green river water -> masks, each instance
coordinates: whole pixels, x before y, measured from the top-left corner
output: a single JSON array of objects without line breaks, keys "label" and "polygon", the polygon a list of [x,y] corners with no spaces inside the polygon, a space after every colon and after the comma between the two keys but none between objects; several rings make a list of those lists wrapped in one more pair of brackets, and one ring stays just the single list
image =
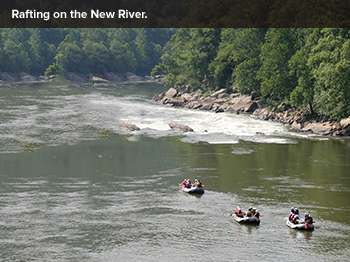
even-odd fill
[{"label": "green river water", "polygon": [[[160,261],[167,259],[174,261],[247,261],[253,259],[264,261],[283,261],[311,259],[317,261],[347,261],[350,254],[350,140],[290,133],[287,126],[257,119],[251,116],[209,112],[168,107],[151,102],[152,96],[166,90],[162,85],[151,83],[123,83],[104,85],[71,85],[65,82],[0,85],[0,261]],[[311,214],[316,222],[314,232],[296,231],[287,227],[284,220],[292,206]],[[238,204],[247,209],[251,205],[258,208],[263,217],[259,226],[248,226],[235,223],[230,215]],[[186,195],[177,186],[184,178],[201,179],[206,193],[201,196]],[[192,133],[172,132],[168,125],[171,121],[190,125],[196,131]],[[142,130],[134,132],[120,130],[119,122],[135,123]]]}]

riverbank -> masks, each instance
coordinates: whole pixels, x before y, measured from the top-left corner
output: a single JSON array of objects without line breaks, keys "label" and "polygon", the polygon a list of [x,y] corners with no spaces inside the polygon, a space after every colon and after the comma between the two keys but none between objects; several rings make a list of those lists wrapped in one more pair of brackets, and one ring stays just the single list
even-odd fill
[{"label": "riverbank", "polygon": [[286,104],[282,103],[275,107],[272,107],[266,103],[260,100],[258,93],[254,92],[250,95],[243,95],[232,90],[232,92],[226,89],[222,89],[215,92],[205,93],[199,90],[195,92],[190,92],[190,85],[176,86],[171,88],[165,92],[158,95],[154,96],[152,100],[169,106],[184,107],[191,109],[206,110],[210,110],[217,113],[224,112],[229,112],[239,114],[251,114],[261,119],[287,124],[292,127],[288,131],[295,132],[315,133],[319,135],[332,136],[336,137],[341,136],[350,136],[350,117],[337,122],[331,122],[318,115],[311,114],[308,108],[286,108]]},{"label": "riverbank", "polygon": [[[151,76],[139,76],[133,73],[129,72],[123,74],[110,72],[107,72],[103,74],[82,74],[71,72],[69,72],[64,75],[67,80],[71,82],[92,82],[99,83],[110,82],[133,81],[146,81],[150,80],[155,81]],[[23,72],[15,74],[14,73],[0,72],[0,82],[26,82],[37,81],[47,81],[56,77],[56,75],[52,75],[48,77],[42,75],[36,76],[31,75]]]}]

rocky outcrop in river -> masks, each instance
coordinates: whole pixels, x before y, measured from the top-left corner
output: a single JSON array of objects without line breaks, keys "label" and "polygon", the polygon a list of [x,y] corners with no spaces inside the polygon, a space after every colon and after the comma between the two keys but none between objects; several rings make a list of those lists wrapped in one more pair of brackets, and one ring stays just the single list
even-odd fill
[{"label": "rocky outcrop in river", "polygon": [[120,128],[124,130],[135,131],[139,131],[140,129],[140,128],[133,124],[126,123],[122,122],[124,123],[120,123],[119,126]]},{"label": "rocky outcrop in river", "polygon": [[326,121],[322,118],[318,116],[310,114],[308,108],[298,108],[300,109],[290,108],[286,109],[284,102],[276,107],[270,108],[269,105],[261,101],[257,92],[253,92],[249,95],[243,95],[232,90],[222,89],[208,94],[198,90],[194,92],[190,92],[190,86],[186,85],[184,86],[176,86],[171,88],[165,92],[155,96],[151,99],[167,106],[187,107],[191,109],[206,110],[210,110],[216,112],[229,112],[239,114],[251,114],[261,119],[273,121],[291,125],[290,131],[295,132],[302,132],[315,133],[321,135],[344,136],[350,136],[350,118],[344,119],[339,123]]},{"label": "rocky outcrop in river", "polygon": [[194,130],[190,127],[186,125],[174,123],[169,123],[170,128],[173,130],[178,131],[189,132],[193,132]]}]

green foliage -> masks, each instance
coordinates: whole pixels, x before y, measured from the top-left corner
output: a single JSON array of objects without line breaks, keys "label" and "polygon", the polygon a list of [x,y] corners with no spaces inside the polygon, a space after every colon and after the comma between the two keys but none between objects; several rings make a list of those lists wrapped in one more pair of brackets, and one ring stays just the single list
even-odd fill
[{"label": "green foliage", "polygon": [[328,117],[331,119],[338,120],[350,116],[350,42],[348,30],[330,29],[323,29],[316,45],[311,49],[311,53],[309,59],[312,74],[315,79],[314,90],[314,96],[315,106],[319,113]]},{"label": "green foliage", "polygon": [[207,89],[212,81],[212,79],[209,68],[209,65],[213,60],[215,58],[220,41],[220,29],[201,29],[203,28],[190,29],[182,28],[172,37],[170,42],[164,47],[164,53],[161,58],[167,69],[168,73],[165,78],[165,82],[171,84],[182,84],[187,83],[191,85],[194,89],[199,88]]},{"label": "green foliage", "polygon": [[296,50],[296,37],[294,29],[271,29],[266,34],[265,38],[266,42],[262,45],[260,57],[262,64],[258,72],[258,77],[261,81],[261,85],[260,92],[263,98],[275,100],[282,100],[289,97],[290,92],[294,89],[297,80],[289,74],[288,61],[294,54]]},{"label": "green foliage", "polygon": [[45,75],[47,78],[51,75],[56,75],[62,73],[62,68],[57,64],[59,63],[55,63],[51,65],[45,70]]},{"label": "green foliage", "polygon": [[[189,84],[192,90],[201,89],[206,94],[214,90],[235,86],[242,94],[248,94],[252,91],[259,92],[262,100],[267,101],[274,108],[283,101],[287,104],[297,107],[309,106],[311,112],[325,116],[330,119],[337,120],[350,116],[350,37],[348,29],[296,28],[248,29],[192,28],[171,29],[125,28],[106,29],[64,28],[51,29],[43,28],[13,28],[0,30],[0,71],[11,73],[27,72],[33,74],[42,74],[49,75],[67,72],[86,73],[102,73],[106,72],[147,74],[151,71],[152,76],[159,74],[166,74],[164,84],[168,85],[181,84]],[[283,23],[283,17],[278,17],[273,22]],[[171,9],[165,8],[158,12],[171,13]],[[225,18],[219,19],[223,23]]]},{"label": "green foliage", "polygon": [[[336,120],[350,115],[350,39],[348,29],[310,29],[306,28],[242,29],[189,29],[181,28],[172,38],[170,42],[165,45],[161,63],[153,69],[153,75],[162,72],[167,74],[164,83],[169,85],[180,84],[191,84],[192,90],[199,89],[206,91],[213,90],[217,88],[229,88],[235,85],[242,94],[249,94],[252,90],[261,93],[261,99],[269,103],[272,109],[283,101],[289,106],[301,107],[309,106],[311,113],[317,113]],[[279,23],[284,21],[274,20]]]},{"label": "green foliage", "polygon": [[0,29],[0,71],[11,73],[25,72],[36,75],[43,74],[46,69],[50,72],[56,72],[58,67],[61,72],[92,73],[104,73],[108,71],[119,73],[132,72],[138,74],[148,74],[154,66],[160,62],[160,56],[162,55],[164,46],[170,39],[171,35],[178,31],[175,29],[146,29],[142,28],[128,29],[105,29],[99,28],[93,29],[75,28],[71,29],[63,28],[54,29],[40,28],[29,29],[23,28],[19,29],[14,28],[10,29]]}]

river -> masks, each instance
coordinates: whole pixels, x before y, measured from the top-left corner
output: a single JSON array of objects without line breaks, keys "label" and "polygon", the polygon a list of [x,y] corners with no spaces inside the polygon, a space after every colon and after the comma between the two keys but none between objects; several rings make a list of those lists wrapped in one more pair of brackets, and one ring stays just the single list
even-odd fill
[{"label": "river", "polygon": [[[257,119],[251,116],[167,107],[151,101],[152,96],[168,89],[157,83],[126,83],[86,85],[70,84],[64,81],[55,81],[47,83],[16,83],[0,84],[0,261],[162,261],[166,259],[173,261],[250,261],[291,261],[311,259],[317,261],[347,261],[350,254],[350,140],[291,133],[286,125]],[[285,218],[292,206],[311,214],[316,222],[314,232],[295,231],[285,226]],[[263,217],[259,226],[238,225],[230,215],[238,204],[247,209],[251,205],[258,208]],[[206,193],[200,197],[185,194],[177,186],[184,178],[201,179]],[[167,126],[170,122],[185,124],[193,128],[193,133],[174,132]],[[142,131],[129,132],[119,128],[120,121],[138,125]]]}]

